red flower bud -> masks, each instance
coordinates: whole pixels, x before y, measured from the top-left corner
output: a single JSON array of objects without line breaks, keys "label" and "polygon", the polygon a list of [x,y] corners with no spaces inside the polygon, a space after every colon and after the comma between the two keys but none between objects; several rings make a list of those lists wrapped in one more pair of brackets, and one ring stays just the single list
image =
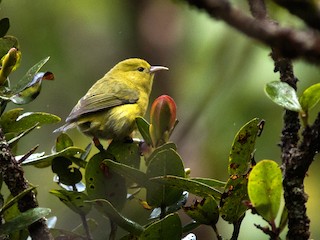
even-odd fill
[{"label": "red flower bud", "polygon": [[155,147],[159,146],[167,142],[176,123],[176,105],[174,101],[170,96],[166,95],[162,95],[155,100],[152,105],[150,113],[150,126],[149,130],[153,145]]}]

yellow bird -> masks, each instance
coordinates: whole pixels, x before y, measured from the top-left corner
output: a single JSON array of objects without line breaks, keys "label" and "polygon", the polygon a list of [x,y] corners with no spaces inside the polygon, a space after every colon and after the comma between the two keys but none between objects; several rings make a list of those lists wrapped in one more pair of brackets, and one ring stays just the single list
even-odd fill
[{"label": "yellow bird", "polygon": [[67,123],[53,132],[64,132],[71,128],[77,127],[83,133],[94,138],[105,139],[124,140],[129,137],[135,128],[135,121],[136,117],[145,115],[148,106],[149,98],[153,83],[154,73],[160,70],[168,70],[168,67],[158,66],[152,66],[144,60],[137,58],[130,58],[118,63],[89,89],[87,93],[80,99],[69,115],[66,120]]}]

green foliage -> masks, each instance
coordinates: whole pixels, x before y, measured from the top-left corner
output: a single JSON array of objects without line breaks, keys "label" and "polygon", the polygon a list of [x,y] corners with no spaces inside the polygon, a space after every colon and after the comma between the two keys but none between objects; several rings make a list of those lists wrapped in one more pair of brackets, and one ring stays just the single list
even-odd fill
[{"label": "green foliage", "polygon": [[248,185],[248,192],[251,203],[258,213],[260,215],[268,222],[273,222],[275,219],[279,211],[282,192],[282,176],[280,168],[276,162],[269,160],[262,160],[253,168],[249,176]]},{"label": "green foliage", "polygon": [[316,84],[315,84],[307,88],[303,93],[299,99],[299,101],[304,112],[308,112],[310,110],[319,102],[320,98],[320,83]]},{"label": "green foliage", "polygon": [[221,217],[226,221],[230,223],[236,223],[244,214],[248,208],[244,203],[244,202],[248,200],[247,187],[247,176],[245,175],[243,176],[231,176],[228,181],[225,187],[224,193],[222,195],[220,203],[220,209]]},{"label": "green foliage", "polygon": [[[41,67],[47,62],[49,58],[41,61],[32,67],[16,84],[13,78],[11,84],[9,81],[9,75],[18,68],[20,64],[21,54],[18,41],[15,37],[6,35],[10,25],[8,17],[0,20],[0,62],[1,66],[0,71],[0,124],[2,132],[13,150],[11,152],[16,152],[16,147],[20,139],[26,136],[32,131],[39,128],[44,125],[60,122],[60,118],[52,114],[41,112],[23,112],[23,108],[17,108],[5,111],[7,104],[11,102],[15,104],[27,104],[34,100],[40,93],[42,80],[53,80],[53,74],[48,72],[46,73],[38,73]],[[28,236],[27,228],[33,223],[49,214],[51,210],[47,208],[36,207],[23,212],[18,209],[18,202],[27,194],[35,190],[35,187],[30,187],[20,192],[16,192],[18,190],[9,188],[10,192],[15,192],[15,196],[9,195],[7,202],[1,205],[0,213],[2,221],[0,232],[1,237],[7,235],[12,239],[26,239]],[[20,156],[16,156],[15,160],[22,162],[31,155],[35,151],[37,147],[33,147],[26,155]],[[2,176],[5,176],[6,172],[1,172],[1,188],[2,186]],[[18,182],[16,185],[28,184]],[[4,198],[1,190],[1,199],[5,199]]]},{"label": "green foliage", "polygon": [[8,18],[4,18],[0,20],[0,38],[4,37],[8,31],[10,26],[9,20]]},{"label": "green foliage", "polygon": [[23,196],[31,191],[32,191],[36,188],[35,187],[32,187],[28,188],[17,195],[17,196],[10,198],[10,200],[5,203],[1,208],[0,210],[0,214],[4,213],[7,210],[15,204],[17,204],[17,203]]},{"label": "green foliage", "polygon": [[94,203],[94,206],[99,209],[104,214],[112,219],[115,223],[135,236],[139,236],[144,230],[144,227],[137,223],[125,217],[116,209],[112,203],[105,199],[94,199],[96,200],[88,201]]},{"label": "green foliage", "polygon": [[284,82],[277,81],[273,81],[273,82],[268,83],[265,88],[265,91],[268,97],[273,101],[280,106],[284,107],[286,109],[298,112],[302,112],[302,108],[300,104],[295,90],[288,84]]},{"label": "green foliage", "polygon": [[191,179],[183,178],[175,176],[165,176],[163,177],[159,177],[151,179],[156,182],[158,182],[169,185],[175,187],[179,189],[183,189],[198,196],[202,197],[213,196],[218,201],[221,197],[221,192],[213,187],[207,184],[200,181],[195,180]]},{"label": "green foliage", "polygon": [[121,210],[123,207],[126,200],[127,191],[125,179],[117,173],[111,170],[102,163],[105,159],[110,159],[114,157],[108,152],[102,152],[93,156],[89,161],[86,167],[85,172],[85,176],[86,188],[88,195],[90,199],[105,199],[115,206],[116,209]]},{"label": "green foliage", "polygon": [[[275,218],[279,214],[281,193],[281,172],[276,162],[263,160],[256,165],[254,159],[255,143],[263,125],[256,117],[244,125],[235,136],[229,156],[228,170],[229,178],[222,181],[215,179],[190,177],[184,167],[184,163],[175,144],[168,141],[176,123],[176,107],[172,98],[163,95],[156,101],[151,110],[151,125],[142,117],[136,119],[137,127],[144,141],[129,143],[112,141],[104,151],[91,155],[91,144],[85,149],[75,146],[72,139],[66,134],[59,135],[51,153],[34,153],[36,148],[31,149],[27,154],[15,157],[24,165],[32,165],[38,167],[50,167],[62,189],[54,189],[49,192],[82,218],[83,232],[58,229],[51,230],[56,238],[90,239],[89,229],[87,216],[92,210],[92,205],[102,214],[110,219],[111,223],[119,226],[130,234],[122,239],[181,239],[183,231],[190,232],[196,227],[203,224],[211,226],[217,234],[216,227],[219,217],[228,222],[239,226],[247,210],[252,209],[266,220],[273,229]],[[36,63],[19,81],[7,78],[20,64],[21,54],[18,40],[12,36],[6,36],[10,24],[8,18],[0,19],[0,56],[1,60],[0,81],[0,125],[11,147],[15,147],[23,137],[41,126],[58,122],[60,118],[52,114],[40,112],[31,112],[23,113],[23,108],[16,108],[5,112],[7,104],[12,103],[17,105],[28,104],[40,94],[43,80],[52,80],[55,76],[50,72],[38,72],[50,58],[46,58]],[[35,189],[31,187],[2,204],[1,212],[5,223],[0,226],[0,234],[9,234],[12,239],[25,239],[27,235],[26,228],[33,222],[49,213],[50,209],[36,208],[20,214],[16,203],[24,195]],[[287,109],[299,112],[304,118],[308,113],[320,100],[319,83],[307,88],[299,100],[294,89],[287,84],[280,82],[273,82],[266,85],[265,91],[274,102]],[[139,221],[127,218],[121,211],[129,199],[127,193],[131,192],[133,187],[135,192],[129,196],[133,200],[138,191],[145,208],[160,212],[151,214],[145,226],[140,225]],[[278,228],[271,231],[280,232],[285,228],[287,221],[287,210],[283,208]],[[182,228],[178,212],[182,208],[191,219],[191,223]],[[198,197],[192,206],[185,207],[189,192]],[[17,232],[23,229],[23,233]]]},{"label": "green foliage", "polygon": [[51,211],[50,209],[37,207],[38,208],[31,209],[25,212],[21,213],[16,217],[5,223],[1,225],[0,231],[0,235],[5,234],[7,234],[21,230],[26,228],[31,224],[43,217],[47,216]]},{"label": "green foliage", "polygon": [[213,226],[218,222],[219,216],[219,209],[217,204],[214,198],[210,196],[206,196],[208,197],[202,199],[202,201],[195,201],[195,203],[188,207],[183,208],[187,215],[188,215],[197,222],[201,224],[210,225],[208,226]]},{"label": "green foliage", "polygon": [[228,169],[229,175],[243,175],[247,173],[251,165],[252,156],[255,146],[255,141],[258,134],[260,130],[260,121],[257,117],[243,126],[239,131],[234,139],[230,153],[229,158],[229,164]]},{"label": "green foliage", "polygon": [[63,190],[52,190],[49,192],[57,197],[72,210],[77,213],[81,215],[87,215],[90,211],[92,206],[93,205],[86,201],[90,200],[89,199],[88,196],[84,193],[80,192]]},{"label": "green foliage", "polygon": [[[182,161],[180,157],[175,150],[171,149],[167,149],[156,153],[158,154],[153,155],[149,162],[146,173],[148,179],[149,179],[161,176],[172,175],[181,177],[185,177],[184,167]],[[153,206],[158,207],[164,206],[168,206],[178,201],[181,195],[183,190],[160,184],[156,183],[150,183],[147,188],[147,202]]]},{"label": "green foliage", "polygon": [[176,214],[171,214],[160,220],[153,223],[149,226],[146,229],[142,234],[139,239],[142,240],[160,240],[165,239],[176,240],[180,240],[181,238],[182,233],[181,222],[179,216]]},{"label": "green foliage", "polygon": [[56,123],[60,121],[60,118],[52,114],[40,112],[30,112],[22,113],[23,109],[21,108],[15,108],[4,113],[0,118],[0,123],[3,129],[4,133],[17,133],[17,134],[32,128],[36,123],[38,128],[39,127],[46,124],[51,124]]},{"label": "green foliage", "polygon": [[141,117],[137,117],[136,119],[136,123],[140,133],[144,140],[147,145],[152,145],[152,141],[151,137],[149,133],[149,129],[150,125],[145,119]]},{"label": "green foliage", "polygon": [[320,99],[320,84],[318,83],[311,86],[304,90],[303,94],[301,95],[299,99],[295,90],[285,82],[274,81],[267,84],[265,88],[265,91],[268,97],[280,106],[284,107],[286,109],[294,111],[299,112],[302,119],[302,121],[305,126],[308,125],[308,121],[309,111],[316,106]]}]

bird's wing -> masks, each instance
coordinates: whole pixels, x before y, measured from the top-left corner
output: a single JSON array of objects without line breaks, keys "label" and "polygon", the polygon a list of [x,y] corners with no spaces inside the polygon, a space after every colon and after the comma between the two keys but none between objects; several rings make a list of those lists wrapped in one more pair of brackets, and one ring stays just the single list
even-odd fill
[{"label": "bird's wing", "polygon": [[106,90],[101,87],[101,88],[94,91],[89,90],[87,94],[82,98],[80,100],[77,104],[73,109],[66,120],[66,122],[72,122],[76,120],[81,116],[85,114],[90,113],[117,106],[125,104],[132,104],[137,102],[139,98],[139,92],[133,89],[130,89],[126,86],[121,86],[117,85],[116,89],[110,90]]}]

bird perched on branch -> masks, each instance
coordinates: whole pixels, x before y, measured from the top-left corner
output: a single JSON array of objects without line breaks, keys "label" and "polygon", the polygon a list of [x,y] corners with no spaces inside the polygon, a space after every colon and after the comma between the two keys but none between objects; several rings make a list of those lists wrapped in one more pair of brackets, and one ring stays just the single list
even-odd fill
[{"label": "bird perched on branch", "polygon": [[69,115],[66,120],[67,123],[53,132],[64,132],[72,128],[77,127],[83,133],[94,138],[103,139],[123,140],[130,136],[135,128],[135,119],[139,116],[144,116],[148,106],[149,98],[152,87],[155,72],[161,70],[168,70],[168,67],[158,66],[152,66],[144,60],[136,58],[130,58],[118,63],[89,89],[87,93],[80,99]]}]

